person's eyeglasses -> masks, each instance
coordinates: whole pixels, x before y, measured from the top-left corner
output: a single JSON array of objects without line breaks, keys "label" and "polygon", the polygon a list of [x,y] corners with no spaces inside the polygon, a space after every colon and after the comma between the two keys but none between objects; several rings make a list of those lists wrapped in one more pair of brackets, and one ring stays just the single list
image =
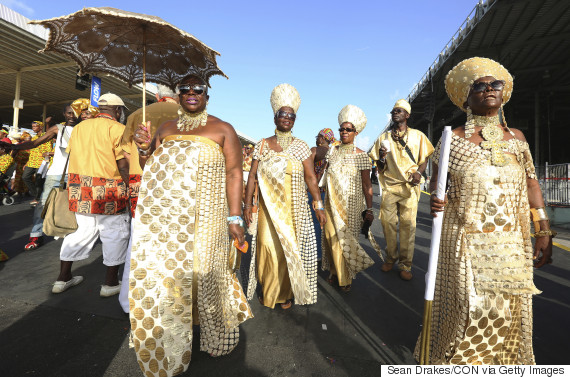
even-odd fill
[{"label": "person's eyeglasses", "polygon": [[276,117],[279,118],[286,118],[291,120],[295,120],[296,119],[296,115],[295,113],[291,113],[279,110],[276,114]]},{"label": "person's eyeglasses", "polygon": [[195,94],[200,95],[206,92],[208,86],[204,85],[194,84],[196,85],[182,85],[178,87],[180,94],[186,94],[190,92],[191,89]]},{"label": "person's eyeglasses", "polygon": [[357,131],[353,128],[347,128],[341,127],[340,129],[339,127],[339,132],[343,132],[344,131],[349,132],[353,132]]},{"label": "person's eyeglasses", "polygon": [[488,87],[495,91],[499,91],[503,89],[505,84],[505,81],[501,80],[495,80],[497,81],[489,82],[482,82],[474,83],[472,86],[472,92],[475,93],[481,92],[485,91]]},{"label": "person's eyeglasses", "polygon": [[390,114],[394,114],[401,113],[405,110],[398,108],[393,109],[390,113]]}]

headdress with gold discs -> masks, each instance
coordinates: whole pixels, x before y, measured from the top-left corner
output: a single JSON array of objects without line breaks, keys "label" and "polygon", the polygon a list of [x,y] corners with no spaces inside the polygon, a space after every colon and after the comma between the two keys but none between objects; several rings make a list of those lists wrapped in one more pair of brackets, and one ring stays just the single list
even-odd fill
[{"label": "headdress with gold discs", "polygon": [[351,123],[355,128],[357,133],[361,133],[365,127],[367,122],[367,119],[363,110],[356,106],[348,104],[340,112],[338,116],[338,121],[340,125],[346,122]]},{"label": "headdress with gold discs", "polygon": [[[507,159],[502,149],[507,147],[507,142],[503,141],[503,132],[498,115],[490,117],[473,115],[470,109],[464,107],[474,81],[482,77],[491,76],[498,80],[502,80],[506,83],[503,89],[503,105],[507,103],[512,95],[513,87],[513,78],[506,68],[497,62],[488,58],[474,57],[462,61],[449,71],[445,80],[445,86],[448,96],[455,105],[467,113],[467,121],[465,127],[465,138],[470,138],[474,131],[475,126],[482,126],[482,135],[485,140],[481,143],[481,147],[491,151],[491,163],[496,166],[503,166],[507,164]],[[505,125],[504,116],[503,112],[503,121]]]},{"label": "headdress with gold discs", "polygon": [[294,87],[289,84],[284,83],[277,86],[273,89],[271,95],[270,99],[271,105],[275,115],[279,109],[283,107],[291,107],[296,115],[301,102],[300,96],[298,92]]}]

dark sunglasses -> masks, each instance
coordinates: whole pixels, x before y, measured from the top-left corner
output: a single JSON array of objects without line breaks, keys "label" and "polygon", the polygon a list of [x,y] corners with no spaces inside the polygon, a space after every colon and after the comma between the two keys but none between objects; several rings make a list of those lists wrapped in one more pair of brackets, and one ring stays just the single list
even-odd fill
[{"label": "dark sunglasses", "polygon": [[339,132],[344,132],[342,131],[351,132],[355,132],[357,131],[353,128],[347,128],[341,127],[340,129],[339,127]]},{"label": "dark sunglasses", "polygon": [[495,91],[499,91],[503,89],[505,84],[505,81],[501,80],[495,80],[497,81],[489,82],[482,82],[474,83],[472,86],[472,92],[475,93],[481,92],[485,91],[488,87]]},{"label": "dark sunglasses", "polygon": [[182,85],[178,87],[180,94],[186,94],[190,92],[191,89],[195,94],[200,95],[206,92],[207,91],[207,87],[208,86],[204,85],[194,84],[196,85]]},{"label": "dark sunglasses", "polygon": [[291,120],[295,120],[296,118],[296,114],[287,112],[285,111],[280,110],[276,113],[276,117],[279,118],[286,118]]},{"label": "dark sunglasses", "polygon": [[401,113],[405,110],[398,108],[393,109],[390,113],[390,114],[394,114]]}]

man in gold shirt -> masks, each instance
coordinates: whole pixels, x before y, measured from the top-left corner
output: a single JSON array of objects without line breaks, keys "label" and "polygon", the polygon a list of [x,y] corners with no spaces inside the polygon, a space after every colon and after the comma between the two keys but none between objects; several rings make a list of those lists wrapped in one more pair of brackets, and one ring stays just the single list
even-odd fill
[{"label": "man in gold shirt", "polygon": [[[417,208],[420,195],[420,185],[429,157],[433,152],[434,148],[428,139],[421,131],[408,127],[407,122],[411,113],[411,106],[405,99],[399,99],[391,110],[392,124],[389,130],[383,133],[376,141],[369,155],[377,163],[379,179],[383,192],[380,213],[380,217],[387,246],[386,250],[387,258],[381,269],[385,272],[390,271],[397,260],[402,280],[412,280],[411,270],[415,238]],[[400,249],[398,254],[397,235],[398,222],[400,234]]]},{"label": "man in gold shirt", "polygon": [[[143,109],[140,108],[128,117],[121,143],[124,155],[129,161],[129,195],[131,216],[134,220],[141,181],[142,169],[140,165],[137,147],[133,140],[134,133],[142,122],[143,114]],[[173,120],[178,118],[179,101],[178,97],[172,90],[167,87],[162,85],[158,85],[158,91],[156,95],[158,102],[152,104],[146,107],[146,123],[150,122],[150,127],[151,137],[153,136],[160,125],[169,120]],[[129,286],[127,283],[129,280],[132,237],[134,233],[134,221],[131,221],[131,235],[127,252],[123,274],[123,280],[126,284],[122,284],[119,296],[119,302],[124,312],[129,314],[129,305],[128,296]]]},{"label": "man in gold shirt", "polygon": [[123,116],[125,105],[119,97],[109,92],[101,96],[98,102],[100,114],[95,118],[85,120],[75,127],[67,148],[69,155],[68,180],[69,184],[69,210],[75,213],[78,229],[64,238],[60,253],[61,264],[59,276],[52,289],[52,293],[60,293],[84,280],[81,276],[71,276],[72,262],[86,259],[98,238],[102,240],[103,262],[107,267],[105,282],[100,291],[102,298],[120,293],[120,285],[118,278],[119,267],[124,263],[130,234],[130,217],[127,211],[128,198],[126,182],[128,182],[128,162],[124,157],[121,145],[121,140],[125,127],[116,120]]}]

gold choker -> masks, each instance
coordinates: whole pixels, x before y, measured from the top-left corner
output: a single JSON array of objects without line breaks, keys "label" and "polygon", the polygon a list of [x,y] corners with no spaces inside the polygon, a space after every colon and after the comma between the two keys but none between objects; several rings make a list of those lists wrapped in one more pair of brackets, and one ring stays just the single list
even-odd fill
[{"label": "gold choker", "polygon": [[276,128],[275,133],[277,140],[277,142],[281,147],[284,151],[288,148],[291,143],[293,139],[293,137],[291,131],[285,132],[280,131]]},{"label": "gold choker", "polygon": [[180,105],[178,112],[179,117],[177,123],[177,127],[179,131],[190,131],[198,127],[206,125],[208,115],[206,109],[198,113],[192,113],[186,112]]}]

